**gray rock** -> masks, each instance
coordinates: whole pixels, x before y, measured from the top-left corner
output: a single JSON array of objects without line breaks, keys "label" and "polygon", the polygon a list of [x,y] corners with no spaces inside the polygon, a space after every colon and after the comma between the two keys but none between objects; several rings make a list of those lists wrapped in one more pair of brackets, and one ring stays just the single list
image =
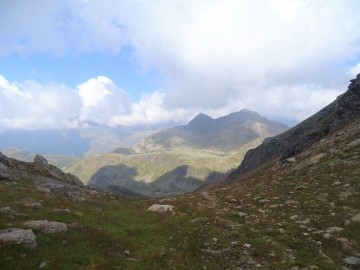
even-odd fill
[{"label": "gray rock", "polygon": [[260,199],[262,200],[258,200],[257,203],[258,204],[263,205],[270,202],[270,200],[268,199]]},{"label": "gray rock", "polygon": [[356,223],[360,223],[360,213],[357,214],[351,218],[351,221]]},{"label": "gray rock", "polygon": [[353,256],[349,256],[351,257],[347,257],[343,259],[343,261],[346,265],[351,266],[360,266],[360,258],[355,257]]},{"label": "gray rock", "polygon": [[42,186],[37,186],[37,190],[40,192],[47,194],[50,194],[51,192],[49,188]]},{"label": "gray rock", "polygon": [[174,206],[170,205],[162,205],[158,204],[154,204],[148,208],[147,211],[154,212],[173,212],[174,210]]},{"label": "gray rock", "polygon": [[9,229],[0,231],[0,243],[8,244],[12,244],[23,245],[27,247],[32,248],[36,247],[36,237],[32,230],[31,229],[27,230],[26,230],[19,228],[11,228]]},{"label": "gray rock", "polygon": [[40,269],[42,269],[46,267],[47,266],[47,262],[44,261],[40,263],[39,268]]},{"label": "gray rock", "polygon": [[340,244],[348,243],[350,241],[346,238],[338,238],[337,237],[336,242]]},{"label": "gray rock", "polygon": [[42,156],[37,154],[34,158],[34,163],[44,167],[48,167],[49,165],[46,159]]},{"label": "gray rock", "polygon": [[330,234],[334,233],[338,233],[343,231],[344,229],[340,227],[330,227],[326,229],[327,234],[328,233],[332,233]]},{"label": "gray rock", "polygon": [[16,212],[14,210],[13,211],[11,207],[4,207],[0,209],[0,213],[5,214],[15,214]]},{"label": "gray rock", "polygon": [[292,158],[288,158],[283,161],[283,163],[295,163],[296,161],[295,157],[290,157]]},{"label": "gray rock", "polygon": [[65,223],[52,221],[42,220],[39,220],[35,221],[28,221],[23,223],[23,226],[26,228],[30,228],[36,231],[39,231],[43,233],[47,233],[51,234],[55,233],[68,231],[67,230],[67,226]]}]

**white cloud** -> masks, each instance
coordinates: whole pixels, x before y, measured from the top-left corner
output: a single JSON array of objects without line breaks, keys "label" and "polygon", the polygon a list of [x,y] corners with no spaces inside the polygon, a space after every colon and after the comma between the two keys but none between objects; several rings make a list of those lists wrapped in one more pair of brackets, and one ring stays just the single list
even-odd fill
[{"label": "white cloud", "polygon": [[16,129],[19,128],[31,129],[42,128],[69,127],[71,124],[68,119],[75,116],[79,113],[78,107],[80,99],[77,93],[63,85],[50,84],[42,85],[34,81],[26,81],[22,83],[10,82],[0,75],[0,130],[12,128]]},{"label": "white cloud", "polygon": [[82,84],[77,87],[79,93],[82,99],[82,107],[80,116],[80,120],[85,121],[90,121],[97,122],[103,124],[109,124],[109,120],[115,115],[124,114],[128,113],[131,105],[131,101],[125,92],[114,84],[112,80],[104,76],[97,76],[99,77],[93,78]]},{"label": "white cloud", "polygon": [[[86,53],[97,51],[109,51],[120,54],[123,45],[133,47],[137,64],[145,68],[155,68],[165,80],[159,92],[145,94],[140,100],[132,102],[125,93],[109,79],[102,77],[93,78],[78,87],[81,103],[76,90],[69,90],[77,99],[77,107],[66,115],[80,115],[81,120],[96,121],[106,124],[126,124],[153,123],[165,120],[184,120],[201,111],[217,116],[247,107],[273,118],[288,118],[300,120],[315,112],[345,90],[349,75],[360,72],[359,65],[350,66],[360,54],[360,29],[359,2],[348,0],[253,0],[137,1],[42,1],[38,4],[23,1],[6,1],[0,4],[0,15],[2,22],[0,33],[0,55],[16,52],[24,55],[34,53],[51,53],[65,55],[69,52]],[[24,91],[23,85],[12,84],[11,96],[20,95],[19,100],[41,97],[56,104],[54,97],[64,100],[62,92],[53,91],[47,96],[43,91],[31,92],[42,87],[32,81],[31,90]],[[5,86],[0,97],[8,101],[10,88]],[[56,109],[49,108],[53,116],[57,115]],[[26,113],[34,113],[32,106]]]},{"label": "white cloud", "polygon": [[360,61],[358,64],[350,68],[348,72],[349,75],[354,77],[355,78],[357,74],[360,74]]}]

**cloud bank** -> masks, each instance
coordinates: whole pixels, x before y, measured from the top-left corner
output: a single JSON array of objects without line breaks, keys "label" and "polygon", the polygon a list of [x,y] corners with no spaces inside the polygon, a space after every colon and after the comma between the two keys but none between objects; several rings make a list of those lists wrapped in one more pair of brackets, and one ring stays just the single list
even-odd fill
[{"label": "cloud bank", "polygon": [[[1,104],[11,104],[13,116],[1,112],[1,124],[2,128],[11,126],[42,125],[68,124],[68,120],[78,115],[82,121],[94,121],[109,125],[151,123],[172,120],[185,121],[200,111],[217,117],[247,107],[274,119],[289,119],[302,120],[330,102],[346,89],[348,78],[360,71],[360,2],[348,0],[278,0],[170,1],[60,1],[54,0],[35,5],[26,1],[7,1],[0,10],[0,16],[4,18],[0,32],[0,56],[15,53],[25,55],[37,53],[48,53],[64,57],[69,53],[89,54],[93,52],[108,52],[119,54],[125,45],[134,49],[134,64],[145,70],[156,69],[163,78],[163,84],[154,93],[145,93],[140,100],[131,100],[125,89],[115,85],[110,78],[102,77],[91,78],[76,89],[69,89],[63,85],[41,85],[33,81],[20,83],[8,82],[2,77],[0,99]],[[50,101],[42,106],[40,101],[37,108],[33,108],[31,100],[46,98]],[[46,112],[49,116],[37,122],[33,119]],[[63,112],[58,106],[65,103],[68,108]]]}]

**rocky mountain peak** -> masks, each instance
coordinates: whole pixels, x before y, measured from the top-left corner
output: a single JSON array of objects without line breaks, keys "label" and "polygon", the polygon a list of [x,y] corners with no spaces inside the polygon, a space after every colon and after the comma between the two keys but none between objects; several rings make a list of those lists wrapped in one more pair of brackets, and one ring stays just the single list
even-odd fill
[{"label": "rocky mountain peak", "polygon": [[187,126],[190,129],[195,132],[204,132],[215,120],[206,114],[200,113],[189,122]]}]

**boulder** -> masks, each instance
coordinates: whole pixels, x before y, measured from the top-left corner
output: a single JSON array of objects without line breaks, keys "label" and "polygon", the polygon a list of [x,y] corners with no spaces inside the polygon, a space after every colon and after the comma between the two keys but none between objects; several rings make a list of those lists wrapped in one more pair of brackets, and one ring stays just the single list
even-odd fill
[{"label": "boulder", "polygon": [[65,223],[52,221],[42,220],[39,220],[35,221],[28,221],[23,223],[23,226],[26,228],[30,228],[36,231],[39,231],[43,233],[47,233],[51,234],[55,233],[68,231],[67,230],[67,226]]},{"label": "boulder", "polygon": [[47,160],[42,156],[37,154],[34,158],[34,163],[47,168],[49,165]]},{"label": "boulder", "polygon": [[353,222],[360,223],[360,213],[357,214],[351,218],[352,223]]},{"label": "boulder", "polygon": [[32,230],[31,229],[27,230],[26,230],[19,228],[9,228],[11,229],[1,230],[0,233],[0,243],[9,244],[14,244],[23,245],[27,247],[32,248],[36,247],[36,237]]},{"label": "boulder", "polygon": [[148,208],[147,211],[154,212],[173,212],[174,210],[174,206],[170,205],[162,205],[158,204],[154,204]]}]

